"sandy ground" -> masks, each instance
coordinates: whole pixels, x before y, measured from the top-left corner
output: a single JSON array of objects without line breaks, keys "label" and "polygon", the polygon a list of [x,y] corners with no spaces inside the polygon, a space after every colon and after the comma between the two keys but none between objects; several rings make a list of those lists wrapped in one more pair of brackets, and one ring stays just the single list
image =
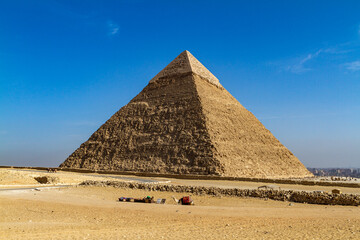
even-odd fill
[{"label": "sandy ground", "polygon": [[[171,199],[172,193],[162,192],[147,192],[143,190],[125,189],[119,189],[111,187],[83,187],[73,186],[68,188],[32,190],[10,190],[0,191],[0,239],[153,239],[173,239],[178,238],[201,239],[360,239],[360,207],[312,205],[248,198],[200,196],[193,196],[196,206],[179,206]],[[118,202],[117,199],[122,196],[131,197],[143,197],[148,195],[168,199],[165,205]],[[177,180],[171,179],[172,183],[205,185],[212,184],[227,187],[250,185],[254,187],[262,183],[248,183],[224,181],[217,181],[213,182],[189,180]],[[28,172],[16,179],[16,173],[0,171],[1,184],[17,181],[19,185],[31,180],[26,174],[39,174]],[[74,173],[56,173],[60,178],[68,179],[68,183],[77,182],[87,176]],[[183,195],[178,193],[174,195],[179,198]],[[294,185],[292,187],[311,187]]]},{"label": "sandy ground", "polygon": [[[36,177],[45,176],[49,176],[58,178],[57,184],[47,184],[50,185],[57,185],[78,184],[86,180],[92,180],[103,181],[112,180],[123,181],[146,180],[146,178],[131,176],[107,175],[101,175],[94,173],[87,174],[81,173],[61,171],[54,173],[50,173],[46,171],[25,169],[15,169],[5,168],[0,170],[0,188],[9,188],[31,186],[45,186],[45,184],[41,184],[34,179]],[[159,180],[149,178],[148,180],[153,181],[157,181]]]},{"label": "sandy ground", "polygon": [[[155,192],[147,192],[140,190],[135,190],[94,187],[72,187],[65,189],[55,189],[40,191],[9,191],[0,193],[0,239],[144,239],[173,239],[183,237],[193,239],[335,239],[360,239],[360,207],[327,206],[295,204],[289,207],[289,203],[254,199],[245,199],[225,197],[194,196],[196,206],[180,206],[171,201],[171,193]],[[166,205],[116,202],[118,197],[125,196],[142,197],[148,195],[152,195],[156,198],[167,198]]]}]

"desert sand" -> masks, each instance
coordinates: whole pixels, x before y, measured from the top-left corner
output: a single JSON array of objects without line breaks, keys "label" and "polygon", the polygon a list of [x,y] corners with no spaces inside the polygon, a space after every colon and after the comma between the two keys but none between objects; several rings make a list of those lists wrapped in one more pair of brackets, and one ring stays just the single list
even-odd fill
[{"label": "desert sand", "polygon": [[[170,196],[181,197],[182,193],[156,192],[151,192],[135,189],[122,189],[110,187],[74,186],[70,187],[32,190],[14,190],[0,191],[0,239],[151,239],[173,239],[178,238],[203,239],[360,239],[360,207],[313,205],[249,198],[201,196],[193,196],[195,206],[186,206],[176,205]],[[158,198],[166,198],[167,202],[163,205],[153,204],[118,202],[118,197],[144,197],[148,195]],[[78,182],[77,176],[82,179],[87,177],[82,174],[61,172],[56,174],[62,182],[62,175],[66,176],[74,182]],[[10,176],[15,171],[8,170],[0,170],[1,182],[5,183],[5,175]],[[16,171],[18,175],[25,174],[43,174],[26,171]],[[13,188],[29,180],[24,176],[23,181],[17,180],[17,184],[13,184]],[[225,181],[219,185],[227,185]],[[242,184],[234,182],[231,184]],[[8,183],[13,180],[8,179]]]}]

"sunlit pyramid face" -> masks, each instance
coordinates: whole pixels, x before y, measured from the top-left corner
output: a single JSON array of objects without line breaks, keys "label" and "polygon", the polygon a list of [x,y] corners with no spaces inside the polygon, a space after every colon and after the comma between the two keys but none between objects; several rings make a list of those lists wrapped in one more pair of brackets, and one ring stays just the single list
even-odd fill
[{"label": "sunlit pyramid face", "polygon": [[72,154],[59,166],[66,168],[82,168],[96,170],[125,171],[170,174],[214,175],[221,176],[275,178],[312,176],[299,160],[268,131],[256,117],[242,106],[228,91],[224,89],[217,78],[207,69],[188,51],[184,51],[154,77],[144,89],[125,106],[118,111]]}]

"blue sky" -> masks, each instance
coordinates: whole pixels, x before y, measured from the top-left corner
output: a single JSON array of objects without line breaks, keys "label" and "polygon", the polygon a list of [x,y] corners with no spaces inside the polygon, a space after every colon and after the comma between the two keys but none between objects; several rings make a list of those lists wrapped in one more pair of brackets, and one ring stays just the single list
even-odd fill
[{"label": "blue sky", "polygon": [[221,84],[249,110],[286,146],[308,167],[360,167],[360,1],[143,1],[56,1],[52,0],[12,1],[0,0],[0,165],[57,166],[113,114],[123,106],[145,87],[149,80],[186,48],[220,79]]}]

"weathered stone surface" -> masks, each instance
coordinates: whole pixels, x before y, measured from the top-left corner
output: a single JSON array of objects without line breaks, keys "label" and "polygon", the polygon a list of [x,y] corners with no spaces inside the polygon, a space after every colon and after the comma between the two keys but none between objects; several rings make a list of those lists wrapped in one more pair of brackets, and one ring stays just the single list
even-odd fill
[{"label": "weathered stone surface", "polygon": [[183,174],[189,173],[196,174],[216,174],[221,165],[213,156],[213,147],[206,129],[205,118],[202,113],[200,104],[191,75],[174,76],[170,79],[150,84],[137,96],[133,100],[114,115],[103,125],[63,163],[61,167],[97,169],[108,170],[116,170],[165,173],[169,172]]},{"label": "weathered stone surface", "polygon": [[216,150],[214,153],[216,159],[220,161],[224,170],[223,175],[239,177],[242,176],[248,176],[264,178],[303,177],[312,175],[294,155],[271,134],[255,116],[241,105],[227,90],[218,88],[206,82],[198,75],[194,75],[194,80],[201,103],[203,113],[206,117],[206,125],[211,140]]},{"label": "weathered stone surface", "polygon": [[216,175],[238,177],[285,178],[290,177],[304,177],[312,175],[291,152],[278,141],[261,123],[221,86],[218,80],[200,63],[187,51],[181,54],[154,78],[150,82],[138,95],[116,113],[104,124],[59,167],[68,168],[82,168],[96,170],[128,171],[162,173]]}]

